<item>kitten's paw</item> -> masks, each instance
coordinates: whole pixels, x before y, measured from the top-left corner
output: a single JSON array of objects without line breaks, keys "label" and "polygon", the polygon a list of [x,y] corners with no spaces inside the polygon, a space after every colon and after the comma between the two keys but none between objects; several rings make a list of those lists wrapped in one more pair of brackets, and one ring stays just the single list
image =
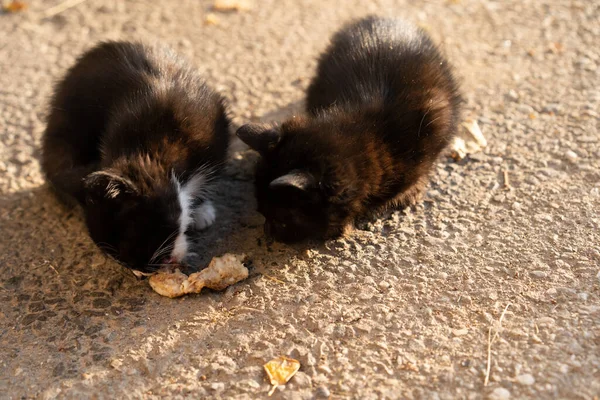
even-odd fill
[{"label": "kitten's paw", "polygon": [[194,226],[197,230],[201,230],[205,229],[210,226],[215,222],[216,218],[216,210],[214,206],[210,200],[206,200],[194,210]]}]

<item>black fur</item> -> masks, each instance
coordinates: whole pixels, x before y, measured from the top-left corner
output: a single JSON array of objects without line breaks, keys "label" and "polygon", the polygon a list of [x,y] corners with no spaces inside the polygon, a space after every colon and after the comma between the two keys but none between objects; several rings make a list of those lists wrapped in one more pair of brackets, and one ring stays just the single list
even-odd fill
[{"label": "black fur", "polygon": [[171,246],[174,237],[167,240],[178,228],[181,211],[173,175],[184,185],[201,167],[205,172],[216,173],[225,160],[228,143],[229,120],[222,97],[208,87],[196,71],[170,49],[127,42],[108,42],[100,44],[83,54],[57,85],[50,106],[50,113],[43,141],[42,167],[50,183],[63,198],[74,199],[83,206],[90,235],[98,246],[130,267],[147,273],[154,269],[146,265],[159,246]]},{"label": "black fur", "polygon": [[333,38],[329,47],[320,58],[316,76],[307,90],[307,116],[295,117],[276,128],[246,125],[238,129],[238,136],[262,155],[256,170],[256,191],[259,211],[266,217],[265,230],[277,240],[292,242],[309,237],[326,238],[339,236],[355,219],[391,206],[407,206],[418,200],[434,162],[453,137],[459,121],[460,97],[457,84],[448,63],[425,32],[401,20],[367,17],[343,27]]}]

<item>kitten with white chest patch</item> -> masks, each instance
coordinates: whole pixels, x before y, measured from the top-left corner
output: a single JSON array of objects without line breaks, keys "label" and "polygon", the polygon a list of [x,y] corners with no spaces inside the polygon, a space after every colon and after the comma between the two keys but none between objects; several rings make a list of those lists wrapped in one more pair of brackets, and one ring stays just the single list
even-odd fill
[{"label": "kitten with white chest patch", "polygon": [[154,272],[159,264],[183,261],[190,252],[190,234],[193,230],[206,228],[215,221],[216,212],[211,200],[211,184],[225,162],[229,139],[229,120],[223,98],[206,84],[199,73],[170,49],[127,42],[107,42],[100,44],[83,54],[57,85],[51,103],[47,126],[43,139],[42,169],[51,185],[62,198],[68,201],[73,199],[83,206],[87,226],[91,237],[99,247],[138,274]]}]

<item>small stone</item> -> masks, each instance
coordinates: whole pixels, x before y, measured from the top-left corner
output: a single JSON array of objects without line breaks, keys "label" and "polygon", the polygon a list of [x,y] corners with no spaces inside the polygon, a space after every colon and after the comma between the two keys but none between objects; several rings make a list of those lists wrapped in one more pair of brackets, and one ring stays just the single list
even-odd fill
[{"label": "small stone", "polygon": [[578,293],[578,299],[582,301],[587,301],[589,296],[589,294],[585,292],[580,292],[582,293]]},{"label": "small stone", "polygon": [[313,384],[311,379],[306,373],[299,371],[294,376],[290,382],[292,382],[300,388],[309,387]]},{"label": "small stone", "polygon": [[531,271],[530,274],[532,277],[540,279],[546,278],[548,274],[544,271],[541,271],[537,270],[535,271]]},{"label": "small stone", "polygon": [[543,107],[542,112],[545,113],[551,113],[557,115],[561,113],[562,109],[561,105],[557,103],[550,103]]},{"label": "small stone", "polygon": [[521,374],[523,375],[518,375],[516,378],[517,382],[521,384],[522,385],[529,386],[534,384],[535,382],[535,378],[530,374]]},{"label": "small stone", "polygon": [[488,156],[483,153],[475,153],[469,155],[469,159],[476,162],[484,162],[488,160]]},{"label": "small stone", "polygon": [[322,386],[316,389],[315,396],[317,398],[328,398],[332,395],[331,394],[328,388],[324,386]]},{"label": "small stone", "polygon": [[211,383],[209,386],[210,389],[218,392],[223,391],[225,388],[225,384],[222,382],[213,382],[215,383]]},{"label": "small stone", "polygon": [[448,274],[444,272],[439,272],[437,275],[438,278],[444,280],[448,278]]},{"label": "small stone", "polygon": [[260,389],[261,385],[259,383],[252,379],[247,379],[240,381],[235,385],[241,389],[245,390],[256,389]]},{"label": "small stone", "polygon": [[17,163],[23,165],[28,163],[31,162],[32,158],[32,157],[21,151],[14,156],[13,160]]},{"label": "small stone", "polygon": [[458,337],[467,335],[469,331],[468,330],[467,328],[462,328],[464,329],[456,329],[452,331],[453,335]]},{"label": "small stone", "polygon": [[574,163],[578,160],[578,154],[571,150],[567,150],[564,154],[565,157],[569,162]]},{"label": "small stone", "polygon": [[538,325],[553,325],[555,324],[555,320],[553,318],[549,317],[542,317],[537,320]]},{"label": "small stone", "polygon": [[507,94],[507,98],[512,101],[518,101],[519,97],[519,95],[516,91],[511,89],[512,90],[509,90]]},{"label": "small stone", "polygon": [[491,400],[505,400],[510,399],[511,395],[509,391],[506,389],[501,387],[495,389],[490,393],[489,398]]},{"label": "small stone", "polygon": [[528,115],[534,112],[534,109],[530,106],[526,104],[520,104],[517,108],[518,111],[524,114],[528,114]]},{"label": "small stone", "polygon": [[387,281],[383,281],[378,284],[378,285],[380,289],[385,290],[389,288],[390,286],[390,285]]}]

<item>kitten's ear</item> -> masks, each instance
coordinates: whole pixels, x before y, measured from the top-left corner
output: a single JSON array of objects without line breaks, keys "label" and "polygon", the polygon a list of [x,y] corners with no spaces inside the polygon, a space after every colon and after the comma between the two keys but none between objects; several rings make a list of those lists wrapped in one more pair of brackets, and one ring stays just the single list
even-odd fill
[{"label": "kitten's ear", "polygon": [[269,185],[270,189],[285,188],[294,188],[306,192],[316,188],[317,186],[317,182],[313,175],[306,171],[298,170],[292,170],[287,174],[279,177],[272,181]]},{"label": "kitten's ear", "polygon": [[236,134],[240,139],[254,150],[262,154],[264,154],[275,147],[279,142],[281,138],[281,132],[277,129],[258,124],[245,124],[237,130]]},{"label": "kitten's ear", "polygon": [[88,175],[84,180],[84,185],[87,195],[88,201],[97,202],[104,200],[120,202],[130,199],[138,193],[138,190],[130,180],[110,171],[99,171]]}]

